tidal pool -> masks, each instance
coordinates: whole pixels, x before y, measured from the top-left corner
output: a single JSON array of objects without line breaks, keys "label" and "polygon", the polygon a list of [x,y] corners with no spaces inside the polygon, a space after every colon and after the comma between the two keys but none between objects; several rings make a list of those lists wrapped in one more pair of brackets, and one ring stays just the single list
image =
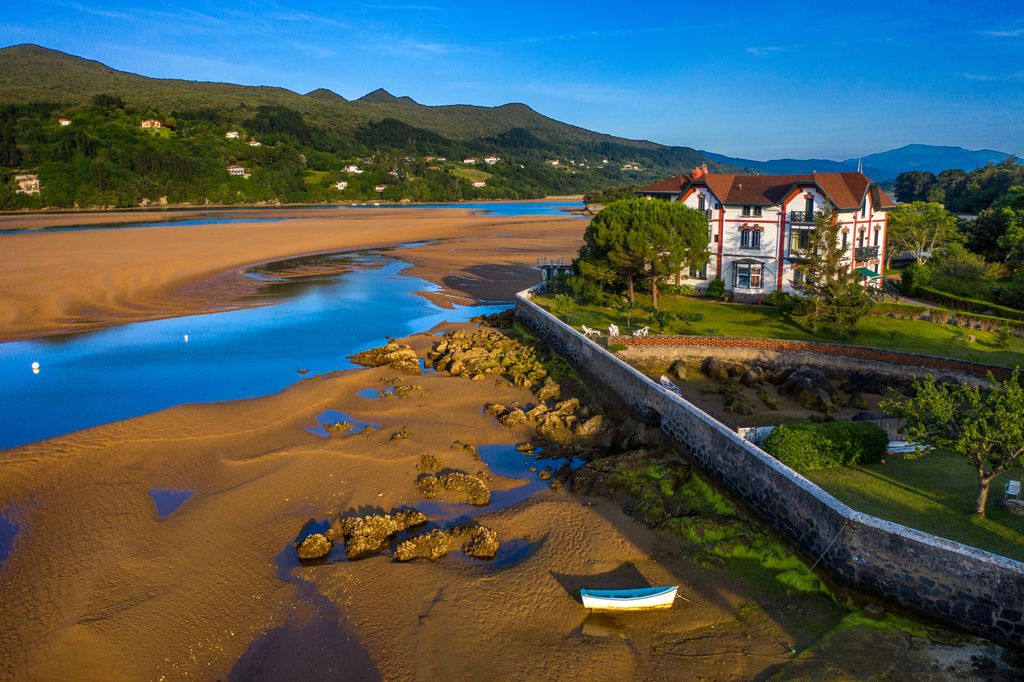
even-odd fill
[{"label": "tidal pool", "polygon": [[307,376],[354,367],[346,356],[385,343],[389,336],[403,336],[430,328],[443,321],[467,321],[473,316],[506,310],[508,304],[441,309],[416,292],[440,290],[435,284],[402,274],[410,265],[376,252],[336,255],[347,264],[338,274],[299,276],[267,284],[270,305],[260,307],[122,325],[110,329],[0,345],[0,439],[0,450],[186,403],[211,402],[249,398],[274,393],[303,378],[298,369],[308,370]]},{"label": "tidal pool", "polygon": [[193,495],[194,491],[190,490],[150,489],[149,493],[154,503],[157,513],[160,518],[166,518],[172,514]]}]

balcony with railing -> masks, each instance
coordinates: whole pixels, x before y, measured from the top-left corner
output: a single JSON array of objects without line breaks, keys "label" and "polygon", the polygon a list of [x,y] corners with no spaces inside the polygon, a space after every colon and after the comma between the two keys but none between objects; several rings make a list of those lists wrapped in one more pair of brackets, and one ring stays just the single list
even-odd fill
[{"label": "balcony with railing", "polygon": [[790,224],[814,224],[821,213],[820,211],[790,211]]},{"label": "balcony with railing", "polygon": [[704,209],[703,211],[709,221],[712,220],[713,214],[712,210],[710,209]]},{"label": "balcony with railing", "polygon": [[877,258],[879,254],[879,246],[860,246],[855,248],[855,260],[859,262],[866,261]]}]

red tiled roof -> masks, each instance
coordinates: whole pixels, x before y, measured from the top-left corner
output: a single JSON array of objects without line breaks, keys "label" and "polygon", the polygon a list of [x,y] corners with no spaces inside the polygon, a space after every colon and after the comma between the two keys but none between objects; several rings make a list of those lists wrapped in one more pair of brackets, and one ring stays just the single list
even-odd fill
[{"label": "red tiled roof", "polygon": [[778,205],[797,186],[818,186],[840,210],[851,210],[859,207],[866,192],[870,188],[873,195],[873,203],[882,207],[895,207],[895,203],[886,193],[862,173],[856,172],[818,173],[781,175],[733,174],[710,173],[697,180],[681,175],[641,188],[640,193],[684,192],[690,184],[706,184],[721,202],[731,205]]}]

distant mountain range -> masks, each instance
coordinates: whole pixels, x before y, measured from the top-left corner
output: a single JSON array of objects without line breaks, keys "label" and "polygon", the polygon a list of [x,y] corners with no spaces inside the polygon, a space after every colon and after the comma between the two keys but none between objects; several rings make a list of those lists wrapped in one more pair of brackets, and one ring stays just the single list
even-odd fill
[{"label": "distant mountain range", "polygon": [[726,165],[735,166],[766,174],[794,174],[812,172],[835,172],[856,171],[860,162],[864,173],[876,181],[881,182],[895,179],[902,172],[914,170],[928,171],[937,174],[944,170],[957,168],[970,171],[990,163],[997,163],[1011,156],[1007,153],[993,150],[971,150],[961,147],[911,144],[899,148],[840,161],[824,159],[779,159],[760,161],[728,156],[702,150],[704,156]]},{"label": "distant mountain range", "polygon": [[[525,198],[645,183],[686,172],[706,161],[712,171],[778,173],[856,170],[857,160],[786,159],[759,161],[598,133],[549,118],[520,102],[491,107],[464,105],[426,106],[380,88],[352,101],[324,87],[302,95],[285,88],[150,78],[114,69],[100,63],[33,44],[0,48],[0,208],[81,205],[123,206],[165,200],[173,203],[364,200],[368,198],[427,201],[484,198]],[[998,151],[912,145],[863,157],[864,171],[876,181],[889,181],[905,170],[971,169],[1009,156]],[[15,174],[40,173],[42,195],[16,194]],[[140,119],[163,119],[167,124],[159,137],[139,137]],[[494,156],[502,161],[496,165],[473,166],[462,159]],[[250,182],[228,179],[226,165],[253,175]],[[370,171],[353,177],[340,170],[359,160]],[[58,117],[76,120],[69,128],[57,129]],[[262,143],[249,148],[242,141],[257,137]],[[115,178],[104,185],[96,177]]]}]

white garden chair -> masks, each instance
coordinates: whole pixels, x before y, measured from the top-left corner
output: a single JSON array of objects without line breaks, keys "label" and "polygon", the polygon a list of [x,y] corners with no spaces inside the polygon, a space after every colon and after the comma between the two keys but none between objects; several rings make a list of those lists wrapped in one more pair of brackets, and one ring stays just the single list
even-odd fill
[{"label": "white garden chair", "polygon": [[1021,481],[1017,480],[1009,480],[1004,487],[1004,497],[1019,500],[1021,499]]},{"label": "white garden chair", "polygon": [[608,333],[609,337],[616,337],[620,336],[620,331],[617,325],[611,323],[608,328]]},{"label": "white garden chair", "polygon": [[634,337],[647,337],[649,333],[649,327],[643,327],[636,330],[633,334]]},{"label": "white garden chair", "polygon": [[581,326],[583,332],[586,337],[598,337],[602,334],[598,330],[592,329],[584,325]]}]

